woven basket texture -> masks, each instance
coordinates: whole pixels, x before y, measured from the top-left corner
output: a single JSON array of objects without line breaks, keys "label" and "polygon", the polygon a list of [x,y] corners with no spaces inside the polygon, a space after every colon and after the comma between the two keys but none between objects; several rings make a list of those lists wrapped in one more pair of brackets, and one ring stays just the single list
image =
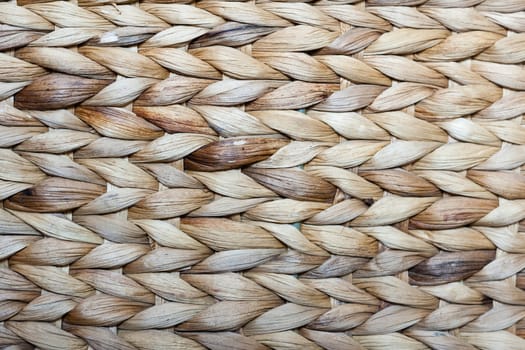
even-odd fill
[{"label": "woven basket texture", "polygon": [[415,350],[477,350],[525,349],[525,121],[525,0],[316,0],[278,1],[104,0],[42,1],[0,1],[0,349],[87,350],[242,349]]}]

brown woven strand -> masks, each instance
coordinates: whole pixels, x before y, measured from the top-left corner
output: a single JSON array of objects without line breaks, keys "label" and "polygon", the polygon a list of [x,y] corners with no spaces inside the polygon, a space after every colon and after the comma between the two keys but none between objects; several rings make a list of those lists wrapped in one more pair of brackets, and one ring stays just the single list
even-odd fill
[{"label": "brown woven strand", "polygon": [[0,349],[81,350],[230,349],[326,349],[330,350],[429,349],[493,350],[525,348],[525,121],[525,0],[330,0],[304,1],[78,0],[74,1],[21,0],[0,2],[0,257]]}]

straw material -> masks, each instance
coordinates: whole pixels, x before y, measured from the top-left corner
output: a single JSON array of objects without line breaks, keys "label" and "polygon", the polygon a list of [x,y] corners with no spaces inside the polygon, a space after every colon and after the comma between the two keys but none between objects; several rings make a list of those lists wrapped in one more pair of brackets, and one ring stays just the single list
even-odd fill
[{"label": "straw material", "polygon": [[269,1],[113,0],[41,1],[20,0],[0,3],[0,339],[0,348],[12,350],[148,349],[307,349],[352,350],[398,349],[475,350],[525,349],[525,125],[521,120],[525,109],[525,0],[367,0]]}]

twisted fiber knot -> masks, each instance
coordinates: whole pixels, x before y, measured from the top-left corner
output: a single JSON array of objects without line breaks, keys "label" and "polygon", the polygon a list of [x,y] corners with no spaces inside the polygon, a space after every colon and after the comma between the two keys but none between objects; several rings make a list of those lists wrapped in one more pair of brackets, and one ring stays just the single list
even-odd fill
[{"label": "twisted fiber knot", "polygon": [[525,3],[520,0],[323,0],[312,2],[287,2],[78,0],[74,2],[17,0],[0,3],[0,312],[0,348],[13,349],[269,349],[524,349],[525,261],[525,129],[521,118],[525,110]]}]

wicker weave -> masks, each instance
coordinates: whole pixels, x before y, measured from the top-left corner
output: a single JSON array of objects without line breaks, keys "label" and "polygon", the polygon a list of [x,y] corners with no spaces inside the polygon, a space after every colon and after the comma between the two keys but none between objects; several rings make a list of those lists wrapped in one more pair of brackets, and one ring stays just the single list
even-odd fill
[{"label": "wicker weave", "polygon": [[369,350],[382,349],[450,349],[473,350],[525,349],[525,121],[525,69],[525,0],[369,0],[269,1],[113,0],[41,1],[0,2],[0,349],[117,349],[289,349]]}]

